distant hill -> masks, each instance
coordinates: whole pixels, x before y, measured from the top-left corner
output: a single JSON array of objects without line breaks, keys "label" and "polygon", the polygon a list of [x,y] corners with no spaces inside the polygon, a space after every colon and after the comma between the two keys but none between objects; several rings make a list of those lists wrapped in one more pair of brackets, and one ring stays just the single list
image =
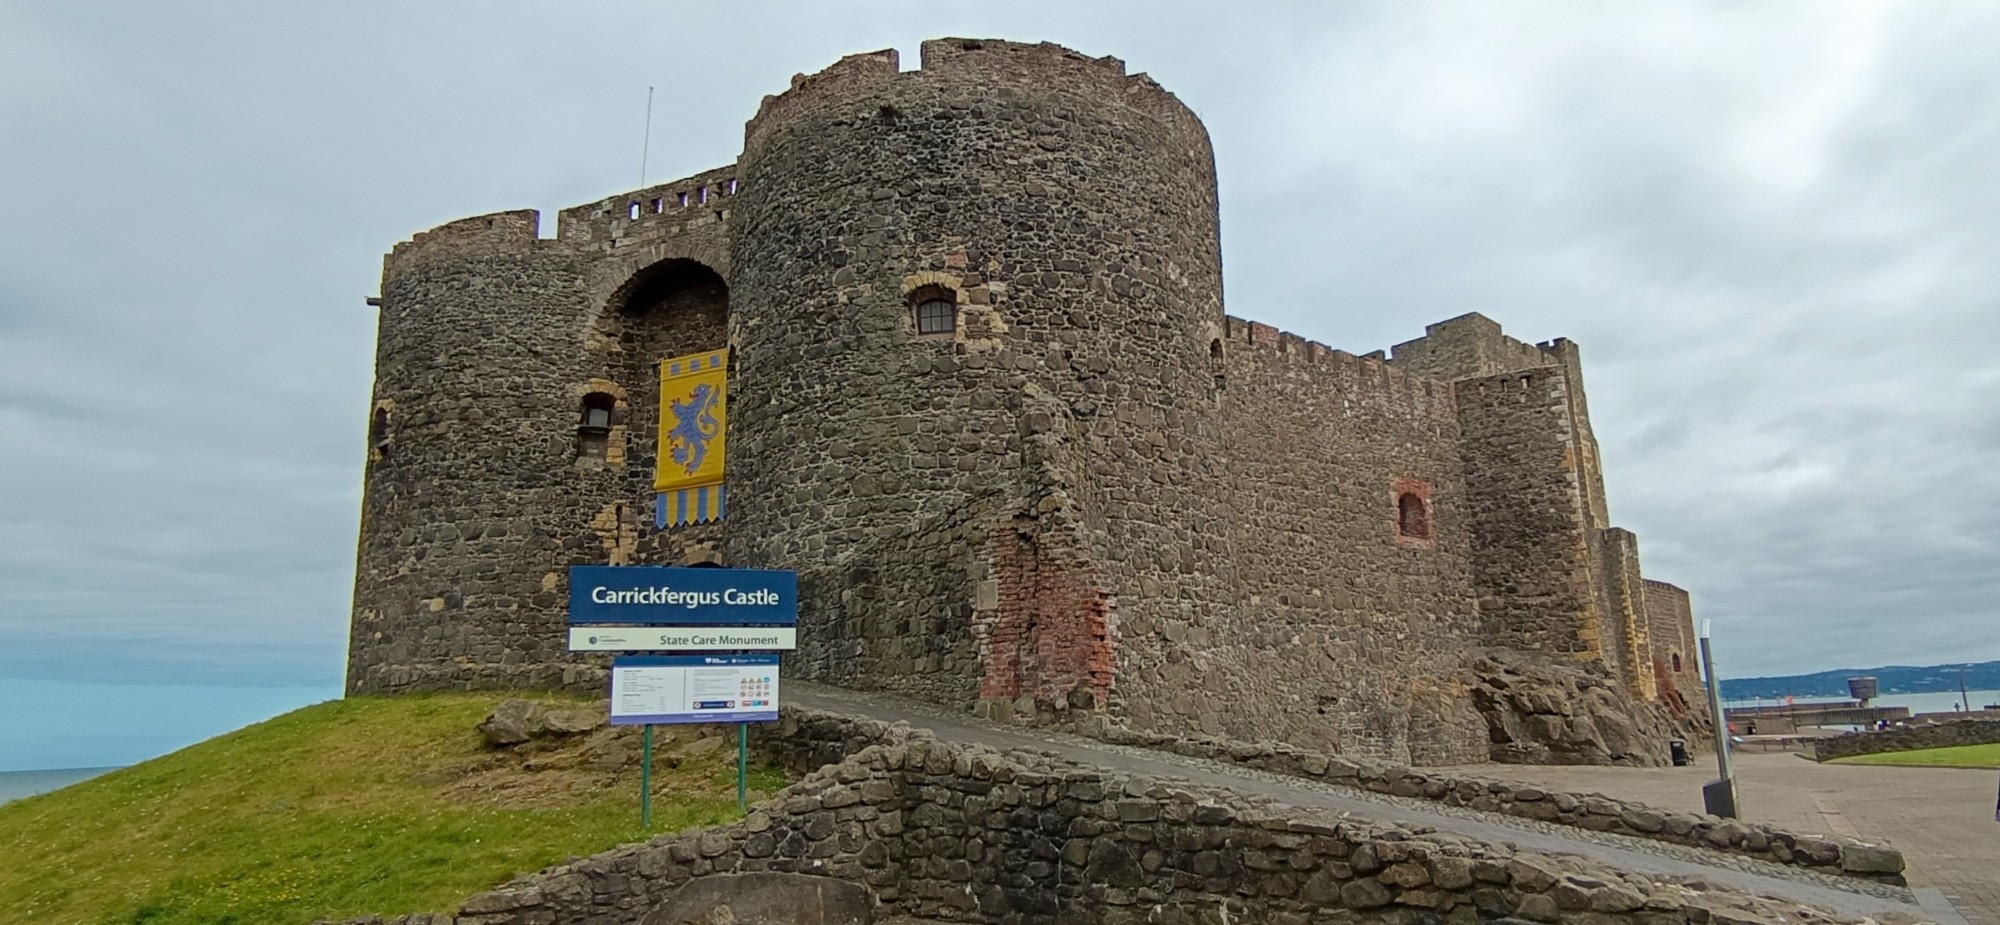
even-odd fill
[{"label": "distant hill", "polygon": [[1920,667],[1890,666],[1860,669],[1838,669],[1803,675],[1725,679],[1721,683],[1724,700],[1781,698],[1789,694],[1801,698],[1848,697],[1846,678],[1858,676],[1877,677],[1880,694],[1955,692],[1960,689],[1960,667],[1964,668],[1964,687],[1969,690],[2000,690],[2000,660],[1964,665],[1952,664]]}]

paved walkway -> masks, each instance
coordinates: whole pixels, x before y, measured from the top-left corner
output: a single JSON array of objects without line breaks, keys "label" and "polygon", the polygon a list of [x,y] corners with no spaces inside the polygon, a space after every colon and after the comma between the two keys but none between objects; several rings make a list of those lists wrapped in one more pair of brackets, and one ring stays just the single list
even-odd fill
[{"label": "paved walkway", "polygon": [[[1970,925],[2000,925],[2000,821],[1995,820],[1996,791],[2000,791],[2000,776],[1995,771],[1819,764],[1789,752],[1736,754],[1739,797],[1745,818],[1797,831],[1814,831],[1883,840],[1905,852],[1908,878],[1920,899],[1946,899]],[[1684,768],[1643,769],[1501,765],[1468,766],[1455,771],[1562,790],[1598,792],[1669,809],[1702,812],[1701,786],[1717,775],[1711,757]]]},{"label": "paved walkway", "polygon": [[1283,778],[1158,752],[1121,748],[1068,736],[1055,736],[938,713],[937,709],[874,693],[858,693],[801,682],[786,682],[785,700],[798,705],[891,721],[904,720],[950,741],[984,744],[996,748],[1023,747],[1056,753],[1072,760],[1117,771],[1157,777],[1174,777],[1266,797],[1297,806],[1336,811],[1397,824],[1425,826],[1482,840],[1511,843],[1529,851],[1583,855],[1618,868],[1662,876],[1701,876],[1716,884],[1806,902],[1847,914],[1879,916],[1888,913],[1925,918],[1938,917],[1912,904],[1862,892],[1852,892],[1761,862],[1605,833],[1587,832],[1415,800],[1402,800],[1311,781]]}]

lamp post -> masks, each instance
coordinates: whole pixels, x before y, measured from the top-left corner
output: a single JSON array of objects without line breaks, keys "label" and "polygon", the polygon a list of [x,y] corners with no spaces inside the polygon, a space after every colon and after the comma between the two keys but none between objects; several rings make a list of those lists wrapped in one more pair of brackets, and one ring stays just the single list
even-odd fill
[{"label": "lamp post", "polygon": [[1738,810],[1727,722],[1720,695],[1719,677],[1712,654],[1710,638],[1710,621],[1702,620],[1699,638],[1700,654],[1706,670],[1706,684],[1714,729],[1719,779],[1704,786],[1703,791],[1706,810],[1711,814],[1726,818],[1738,818]]}]

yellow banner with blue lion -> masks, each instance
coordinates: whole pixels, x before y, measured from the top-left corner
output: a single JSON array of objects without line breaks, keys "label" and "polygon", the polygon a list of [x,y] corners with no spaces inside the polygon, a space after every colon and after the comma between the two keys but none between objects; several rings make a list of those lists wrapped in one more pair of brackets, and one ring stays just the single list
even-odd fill
[{"label": "yellow banner with blue lion", "polygon": [[727,348],[661,360],[660,365],[660,414],[655,486],[657,497],[656,524],[659,528],[722,520],[725,500],[723,482],[726,429],[726,383],[728,352]]}]

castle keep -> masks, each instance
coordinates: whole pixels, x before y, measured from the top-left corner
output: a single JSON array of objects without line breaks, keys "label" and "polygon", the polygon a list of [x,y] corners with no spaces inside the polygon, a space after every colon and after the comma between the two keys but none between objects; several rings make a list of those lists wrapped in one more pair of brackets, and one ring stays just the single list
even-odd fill
[{"label": "castle keep", "polygon": [[[1477,313],[1442,322],[1387,354],[1356,356],[1224,314],[1213,154],[1203,124],[1169,92],[1118,62],[1050,46],[946,38],[923,43],[921,69],[901,71],[894,50],[851,56],[762,101],[735,164],[565,210],[546,239],[532,210],[466,218],[415,236],[386,257],[348,677],[352,694],[479,687],[600,686],[604,660],[565,652],[566,569],[575,564],[699,564],[795,569],[800,577],[800,649],[786,658],[787,675],[898,692],[1022,723],[1104,714],[1138,728],[1200,731],[1425,764],[1486,760],[1498,726],[1475,703],[1471,654],[1498,648],[1591,676],[1640,709],[1682,711],[1698,695],[1686,593],[1642,578],[1635,536],[1611,525],[1574,343],[1523,344]],[[727,516],[661,529],[653,510],[662,359],[727,348]]]}]

